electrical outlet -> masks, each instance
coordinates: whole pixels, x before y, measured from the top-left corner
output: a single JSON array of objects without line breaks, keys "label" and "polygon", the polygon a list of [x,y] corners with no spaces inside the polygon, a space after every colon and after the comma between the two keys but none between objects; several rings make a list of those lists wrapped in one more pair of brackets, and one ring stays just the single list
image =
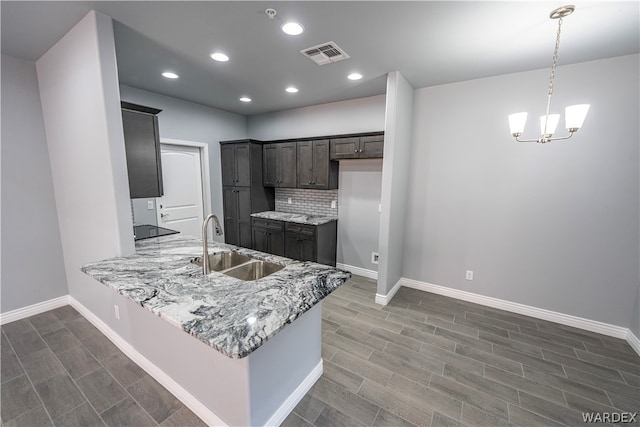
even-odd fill
[{"label": "electrical outlet", "polygon": [[114,305],[114,312],[116,319],[120,320],[120,314],[118,305]]},{"label": "electrical outlet", "polygon": [[382,208],[381,210],[381,204],[379,204],[378,207],[378,213],[381,213]]},{"label": "electrical outlet", "polygon": [[149,200],[148,202],[147,200],[147,209],[149,210],[153,210],[154,208],[154,202],[153,200]]},{"label": "electrical outlet", "polygon": [[375,252],[372,252],[371,255],[371,263],[374,264],[378,264],[379,262],[379,254]]},{"label": "electrical outlet", "polygon": [[466,280],[472,281],[473,279],[473,271],[469,270],[466,271],[466,277],[465,275]]},{"label": "electrical outlet", "polygon": [[337,205],[337,204],[336,200],[332,200],[331,203],[331,207],[332,209],[336,209]]},{"label": "electrical outlet", "polygon": [[292,204],[292,198],[288,198],[288,204]]}]

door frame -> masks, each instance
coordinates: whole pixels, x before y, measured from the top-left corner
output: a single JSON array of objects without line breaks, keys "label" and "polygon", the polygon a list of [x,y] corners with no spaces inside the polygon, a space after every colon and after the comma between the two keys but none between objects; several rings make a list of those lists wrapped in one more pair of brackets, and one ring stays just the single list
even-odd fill
[{"label": "door frame", "polygon": [[[212,213],[212,206],[209,159],[209,145],[206,143],[165,138],[160,138],[160,144],[165,144],[178,146],[193,147],[198,148],[200,151],[201,174],[203,203],[203,219],[209,214]],[[211,237],[212,232],[209,232],[209,237]]]}]

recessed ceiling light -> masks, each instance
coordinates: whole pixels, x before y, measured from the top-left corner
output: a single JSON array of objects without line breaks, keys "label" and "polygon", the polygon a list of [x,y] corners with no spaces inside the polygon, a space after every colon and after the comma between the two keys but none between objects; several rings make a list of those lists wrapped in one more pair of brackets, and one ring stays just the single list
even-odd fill
[{"label": "recessed ceiling light", "polygon": [[170,72],[164,72],[163,71],[162,76],[169,79],[176,79],[180,77],[175,73],[171,72]]},{"label": "recessed ceiling light", "polygon": [[359,73],[355,72],[350,74],[346,77],[350,80],[359,80],[363,78],[363,75]]},{"label": "recessed ceiling light", "polygon": [[282,31],[287,34],[290,35],[298,35],[304,32],[304,28],[300,24],[293,22],[287,22],[281,26]]},{"label": "recessed ceiling light", "polygon": [[229,59],[229,57],[225,54],[221,52],[215,52],[210,55],[210,57],[214,60],[220,62],[227,62]]},{"label": "recessed ceiling light", "polygon": [[243,102],[247,103],[252,101],[252,99],[248,97],[244,96],[239,98],[240,101]]},{"label": "recessed ceiling light", "polygon": [[286,92],[291,93],[297,93],[299,91],[296,87],[290,86],[290,87],[285,88]]}]

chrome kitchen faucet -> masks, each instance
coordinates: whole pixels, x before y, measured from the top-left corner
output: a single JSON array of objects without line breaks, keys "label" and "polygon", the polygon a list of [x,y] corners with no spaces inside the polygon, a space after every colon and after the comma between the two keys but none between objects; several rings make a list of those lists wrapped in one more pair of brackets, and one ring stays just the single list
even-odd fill
[{"label": "chrome kitchen faucet", "polygon": [[208,224],[211,219],[213,219],[216,233],[216,235],[222,235],[223,231],[218,220],[217,216],[213,214],[209,214],[203,222],[202,232],[203,250],[203,274],[206,275],[210,273],[210,266],[209,264],[207,234]]}]

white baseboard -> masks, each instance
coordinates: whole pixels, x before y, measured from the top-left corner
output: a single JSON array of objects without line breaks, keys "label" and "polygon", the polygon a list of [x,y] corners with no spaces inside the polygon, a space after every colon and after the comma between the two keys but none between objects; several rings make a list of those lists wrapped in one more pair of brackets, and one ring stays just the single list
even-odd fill
[{"label": "white baseboard", "polygon": [[294,391],[271,417],[265,425],[268,426],[279,426],[302,399],[321,376],[323,372],[323,361],[321,358],[319,362],[314,368]]},{"label": "white baseboard", "polygon": [[401,278],[394,286],[386,295],[376,293],[375,299],[375,303],[382,305],[387,305],[398,291],[402,285],[402,280]]},{"label": "white baseboard", "polygon": [[149,360],[122,338],[105,323],[74,298],[69,295],[68,303],[72,306],[86,318],[124,353],[151,376],[163,386],[187,407],[205,422],[208,426],[227,426],[224,422],[196,398]]},{"label": "white baseboard", "polygon": [[378,271],[370,270],[350,265],[340,263],[336,263],[336,268],[348,271],[354,274],[376,280],[378,279]]},{"label": "white baseboard", "polygon": [[640,339],[630,330],[628,330],[628,334],[626,338],[626,340],[638,355],[640,355]]},{"label": "white baseboard", "polygon": [[[520,314],[569,326],[617,338],[625,339],[636,352],[640,355],[640,340],[627,328],[622,327],[549,310],[539,308],[464,291],[433,284],[405,278],[401,278],[398,283],[392,290],[387,297],[389,301],[394,293],[394,289],[399,285],[454,298],[482,305]],[[378,302],[378,295],[376,295],[376,302]]]},{"label": "white baseboard", "polygon": [[0,324],[2,325],[26,318],[38,314],[64,306],[69,304],[69,298],[68,294],[63,296],[38,303],[32,305],[0,314]]}]

